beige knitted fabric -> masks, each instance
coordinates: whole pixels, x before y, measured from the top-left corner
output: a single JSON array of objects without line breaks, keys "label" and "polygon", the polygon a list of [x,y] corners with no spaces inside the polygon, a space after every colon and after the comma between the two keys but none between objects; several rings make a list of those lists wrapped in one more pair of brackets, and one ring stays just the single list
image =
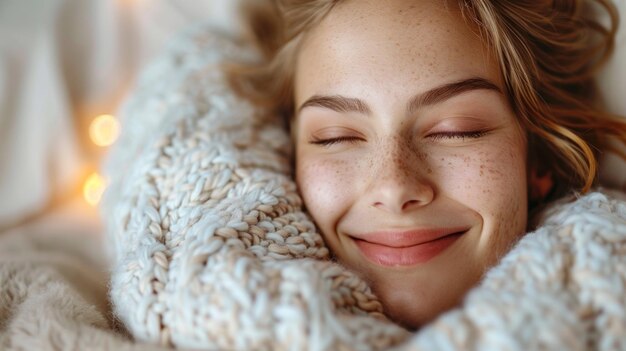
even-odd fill
[{"label": "beige knitted fabric", "polygon": [[398,350],[626,350],[626,203],[595,192],[572,202],[554,206],[536,232],[527,234],[467,297],[462,307],[449,312],[413,334],[384,319],[382,308],[365,283],[352,273],[329,260],[328,250],[303,209],[289,170],[290,139],[279,123],[259,123],[254,108],[228,90],[218,64],[224,60],[254,60],[254,53],[208,27],[199,27],[179,37],[162,57],[146,70],[123,112],[123,135],[108,157],[105,170],[111,181],[101,208],[106,221],[113,266],[110,295],[117,315],[137,339],[181,347],[238,350],[385,350],[395,346]]}]

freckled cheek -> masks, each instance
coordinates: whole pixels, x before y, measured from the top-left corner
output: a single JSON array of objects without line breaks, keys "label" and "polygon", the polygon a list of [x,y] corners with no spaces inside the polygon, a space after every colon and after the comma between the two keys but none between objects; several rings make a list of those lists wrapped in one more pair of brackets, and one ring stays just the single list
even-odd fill
[{"label": "freckled cheek", "polygon": [[499,206],[498,201],[494,201],[494,196],[504,199],[513,197],[517,198],[521,193],[525,193],[525,165],[523,153],[515,152],[509,147],[501,147],[495,148],[487,144],[485,147],[480,149],[448,152],[429,157],[433,165],[434,175],[438,187],[441,192],[452,194],[463,203],[474,204],[485,202]]},{"label": "freckled cheek", "polygon": [[351,185],[356,176],[354,169],[356,168],[350,166],[348,162],[337,160],[318,160],[302,159],[297,162],[296,167],[296,181],[308,211],[313,217],[319,227],[324,231],[333,228],[335,221],[349,203],[350,199]]}]

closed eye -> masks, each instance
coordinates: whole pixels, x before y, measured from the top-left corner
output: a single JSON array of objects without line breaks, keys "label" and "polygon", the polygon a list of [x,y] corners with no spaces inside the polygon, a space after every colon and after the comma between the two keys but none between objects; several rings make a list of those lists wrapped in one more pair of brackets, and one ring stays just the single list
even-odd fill
[{"label": "closed eye", "polygon": [[343,136],[341,137],[332,138],[326,139],[317,139],[310,141],[310,144],[325,146],[326,147],[331,146],[335,144],[342,143],[348,143],[352,144],[359,143],[357,142],[364,140],[361,138],[349,136]]},{"label": "closed eye", "polygon": [[[435,141],[447,139],[458,139],[462,140],[469,139],[476,139],[484,136],[488,131],[479,131],[457,132],[439,132],[428,135],[428,137]],[[327,147],[334,145],[335,144],[346,143],[354,144],[364,140],[362,138],[349,136],[343,136],[341,137],[332,138],[324,139],[315,139],[309,142],[310,144],[319,145]]]},{"label": "closed eye", "polygon": [[469,139],[476,139],[481,137],[488,133],[486,132],[488,131],[481,130],[477,131],[457,132],[439,132],[427,135],[428,137],[435,141],[446,139],[458,139],[462,140]]}]

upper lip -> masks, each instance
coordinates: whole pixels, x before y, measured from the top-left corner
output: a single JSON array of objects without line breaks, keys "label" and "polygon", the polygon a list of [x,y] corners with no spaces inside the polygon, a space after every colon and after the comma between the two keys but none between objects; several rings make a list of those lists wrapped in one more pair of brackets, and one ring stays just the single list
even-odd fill
[{"label": "upper lip", "polygon": [[468,227],[448,227],[446,228],[422,228],[406,230],[386,230],[366,233],[355,235],[350,235],[354,238],[376,244],[385,246],[398,248],[414,246],[438,239],[454,234],[461,233],[467,231]]}]

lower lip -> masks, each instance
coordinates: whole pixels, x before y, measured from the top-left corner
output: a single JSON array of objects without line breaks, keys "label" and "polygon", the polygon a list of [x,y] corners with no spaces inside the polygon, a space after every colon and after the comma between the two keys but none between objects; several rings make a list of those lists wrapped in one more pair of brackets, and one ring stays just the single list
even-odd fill
[{"label": "lower lip", "polygon": [[393,247],[372,243],[359,239],[355,239],[356,244],[363,254],[371,261],[377,264],[385,266],[407,266],[425,263],[441,253],[455,242],[463,233],[456,233],[445,237],[417,245],[406,247]]}]

